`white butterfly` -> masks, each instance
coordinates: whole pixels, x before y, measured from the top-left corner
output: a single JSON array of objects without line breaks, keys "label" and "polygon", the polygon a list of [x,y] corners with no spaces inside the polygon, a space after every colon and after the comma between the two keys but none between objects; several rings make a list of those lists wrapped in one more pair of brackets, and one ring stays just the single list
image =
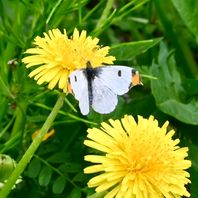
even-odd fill
[{"label": "white butterfly", "polygon": [[125,66],[103,66],[92,68],[90,63],[88,62],[86,69],[76,70],[70,74],[69,78],[70,88],[73,93],[75,98],[79,101],[79,106],[82,114],[87,115],[90,110],[90,106],[97,112],[103,114],[107,114],[112,112],[115,108],[118,102],[118,95],[122,95],[128,92],[131,87],[142,83],[138,72],[133,68]]}]

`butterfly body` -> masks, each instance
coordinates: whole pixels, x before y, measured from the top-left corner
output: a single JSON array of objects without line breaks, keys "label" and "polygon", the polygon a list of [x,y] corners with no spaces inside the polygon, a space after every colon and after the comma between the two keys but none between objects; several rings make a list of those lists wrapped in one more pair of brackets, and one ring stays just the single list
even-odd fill
[{"label": "butterfly body", "polygon": [[[118,95],[122,95],[128,92],[132,86],[136,85],[141,83],[139,75],[136,70],[130,67],[122,66],[102,66],[94,68],[89,65],[84,69],[76,70],[70,74],[69,79],[70,85],[75,98],[79,101],[79,106],[82,114],[86,116],[89,112],[91,107],[97,112],[103,114],[108,114],[114,110],[118,102]],[[133,83],[133,78],[138,75],[137,82]]]},{"label": "butterfly body", "polygon": [[93,100],[93,90],[92,83],[95,77],[98,76],[99,72],[99,71],[98,69],[94,69],[90,66],[89,66],[84,70],[83,71],[84,74],[87,78],[88,88],[89,104],[91,107]]}]

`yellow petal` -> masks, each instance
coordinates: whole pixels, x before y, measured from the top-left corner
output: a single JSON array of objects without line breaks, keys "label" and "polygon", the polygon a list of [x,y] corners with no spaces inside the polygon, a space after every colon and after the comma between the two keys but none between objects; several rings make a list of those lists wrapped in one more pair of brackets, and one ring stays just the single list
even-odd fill
[{"label": "yellow petal", "polygon": [[53,89],[55,87],[59,80],[61,75],[60,71],[59,73],[57,73],[55,77],[52,77],[54,78],[50,80],[48,87],[49,89]]},{"label": "yellow petal", "polygon": [[63,70],[60,77],[59,84],[60,85],[58,85],[60,89],[63,89],[66,85],[68,81],[68,71],[67,70]]}]

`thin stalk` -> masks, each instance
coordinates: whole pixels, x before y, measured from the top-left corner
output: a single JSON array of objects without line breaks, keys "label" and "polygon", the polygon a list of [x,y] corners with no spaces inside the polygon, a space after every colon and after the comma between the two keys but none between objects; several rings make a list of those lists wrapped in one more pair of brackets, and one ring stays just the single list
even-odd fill
[{"label": "thin stalk", "polygon": [[50,20],[51,20],[52,17],[58,7],[62,2],[64,0],[59,0],[59,2],[58,0],[52,9],[46,21],[47,26],[48,25]]},{"label": "thin stalk", "polygon": [[[76,120],[79,121],[89,124],[97,125],[97,123],[90,121],[74,115],[70,113],[65,112],[60,110],[59,113],[59,114],[67,116]],[[33,105],[40,107],[47,110],[51,110],[51,108],[45,105],[38,103],[34,103]]]},{"label": "thin stalk", "polygon": [[0,140],[2,138],[5,133],[6,133],[9,128],[13,123],[14,120],[16,116],[14,113],[14,116],[12,118],[5,127],[0,133]]},{"label": "thin stalk", "polygon": [[100,1],[99,1],[97,5],[88,12],[85,16],[84,18],[83,16],[82,22],[86,21],[94,12],[95,14],[95,12],[100,6],[103,2],[103,0],[102,0]]},{"label": "thin stalk", "polygon": [[53,166],[45,160],[40,157],[39,156],[35,154],[34,157],[38,159],[44,164],[49,167],[55,172],[61,176],[65,178],[65,180],[66,180],[70,183],[76,188],[78,188],[78,187],[73,181],[68,178],[70,177],[66,177],[65,174],[64,174],[58,169]]},{"label": "thin stalk", "polygon": [[26,119],[27,102],[25,100],[23,101],[19,101],[16,103],[17,105],[15,112],[16,116],[16,118],[13,125],[11,133],[10,138],[14,137],[16,134],[20,134],[21,138],[24,130]]},{"label": "thin stalk", "polygon": [[47,132],[51,126],[64,102],[65,95],[63,92],[59,97],[55,105],[45,122],[40,131],[40,132],[33,141],[25,153],[22,158],[17,165],[15,169],[9,178],[4,187],[0,193],[0,197],[2,198],[6,198],[9,193],[19,177],[24,170],[39,146],[42,140],[42,138]]},{"label": "thin stalk", "polygon": [[82,23],[82,9],[83,8],[79,7],[78,12],[78,22],[80,26]]},{"label": "thin stalk", "polygon": [[0,85],[3,92],[8,96],[13,99],[15,99],[15,97],[11,92],[7,85],[6,84],[3,80],[0,74]]},{"label": "thin stalk", "polygon": [[106,19],[107,19],[111,9],[113,5],[114,0],[108,0],[105,8],[102,14],[102,15],[99,20],[96,26],[96,29],[99,29],[103,24],[103,22],[104,24]]}]

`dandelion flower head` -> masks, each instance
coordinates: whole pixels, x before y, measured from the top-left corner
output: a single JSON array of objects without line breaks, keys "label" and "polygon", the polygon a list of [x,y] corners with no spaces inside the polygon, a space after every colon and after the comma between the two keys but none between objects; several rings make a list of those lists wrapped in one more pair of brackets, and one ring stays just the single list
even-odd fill
[{"label": "dandelion flower head", "polygon": [[28,75],[35,79],[39,85],[43,83],[49,83],[48,86],[49,89],[53,89],[56,85],[65,92],[67,92],[68,77],[73,70],[85,68],[88,61],[92,63],[93,67],[96,66],[100,66],[104,64],[112,64],[116,57],[108,56],[109,48],[108,46],[104,47],[98,46],[99,38],[92,38],[91,36],[87,36],[85,29],[81,33],[76,29],[75,29],[70,39],[68,37],[65,29],[63,34],[59,29],[53,29],[45,33],[43,38],[38,36],[35,38],[34,43],[35,47],[28,49],[25,53],[29,55],[22,59],[23,63],[25,63],[27,68],[32,67],[37,67]]},{"label": "dandelion flower head", "polygon": [[97,192],[106,192],[105,198],[111,198],[115,197],[124,198],[161,198],[165,197],[169,198],[180,197],[184,196],[189,197],[190,195],[185,186],[186,184],[190,183],[189,174],[185,169],[188,169],[191,165],[190,161],[186,160],[188,148],[180,148],[178,145],[179,139],[173,140],[174,130],[167,131],[168,121],[161,127],[158,126],[158,122],[151,115],[148,120],[140,116],[139,115],[137,124],[132,116],[125,115],[125,117],[121,120],[114,120],[110,119],[108,123],[103,122],[100,129],[96,128],[88,129],[88,139],[83,143],[86,145],[99,151],[99,154],[89,155],[85,156],[85,160],[94,164],[84,169],[84,173],[94,173],[97,175],[88,181],[88,187],[95,187]]}]

